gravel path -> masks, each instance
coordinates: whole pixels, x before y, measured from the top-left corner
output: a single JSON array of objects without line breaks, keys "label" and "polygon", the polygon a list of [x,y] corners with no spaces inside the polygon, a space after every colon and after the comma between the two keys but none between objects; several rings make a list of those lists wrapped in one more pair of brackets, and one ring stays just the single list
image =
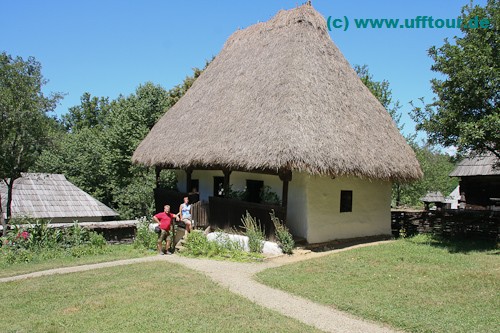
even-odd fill
[{"label": "gravel path", "polygon": [[358,318],[354,316],[327,306],[321,305],[300,297],[266,286],[255,281],[252,277],[257,273],[268,268],[276,267],[286,264],[318,257],[359,247],[371,246],[385,242],[377,242],[366,244],[358,245],[342,249],[318,253],[300,253],[293,256],[283,256],[267,260],[263,263],[240,263],[202,259],[187,258],[175,255],[171,256],[157,256],[70,267],[48,270],[0,279],[0,283],[56,274],[62,274],[85,271],[102,268],[145,262],[160,261],[166,261],[179,264],[203,273],[220,285],[262,306],[276,311],[284,315],[298,320],[304,323],[315,327],[326,332],[347,332],[351,333],[362,332],[380,333],[385,332],[396,332],[395,330],[383,325]]}]

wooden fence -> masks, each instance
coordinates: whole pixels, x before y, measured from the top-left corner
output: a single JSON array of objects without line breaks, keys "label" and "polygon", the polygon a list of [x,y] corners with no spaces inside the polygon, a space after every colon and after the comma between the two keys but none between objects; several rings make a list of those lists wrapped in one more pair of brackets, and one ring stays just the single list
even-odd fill
[{"label": "wooden fence", "polygon": [[431,233],[449,238],[486,239],[499,240],[500,218],[500,211],[472,210],[442,210],[440,211],[420,211],[416,212],[402,211],[392,211],[391,218],[392,232],[395,237],[399,237],[402,229],[409,236],[421,233]]},{"label": "wooden fence", "polygon": [[221,228],[242,228],[241,218],[247,211],[260,222],[261,226],[268,237],[274,235],[274,227],[269,214],[273,209],[276,215],[280,220],[284,220],[285,214],[285,209],[280,206],[254,203],[239,200],[217,197],[209,197],[209,222],[212,227]]},{"label": "wooden fence", "polygon": [[199,201],[193,204],[192,205],[192,214],[196,229],[197,228],[205,228],[209,226],[209,206],[208,202],[203,201]]}]

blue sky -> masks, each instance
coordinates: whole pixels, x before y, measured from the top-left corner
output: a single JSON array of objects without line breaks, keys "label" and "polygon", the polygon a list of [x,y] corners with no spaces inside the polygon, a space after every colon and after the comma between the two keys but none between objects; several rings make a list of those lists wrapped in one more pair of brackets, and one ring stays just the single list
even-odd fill
[{"label": "blue sky", "polygon": [[[203,67],[205,62],[220,51],[226,39],[236,30],[270,18],[281,9],[289,9],[301,4],[306,0],[198,1],[164,0],[54,1],[0,0],[3,15],[0,21],[0,50],[15,56],[33,56],[42,63],[44,76],[50,81],[44,90],[62,92],[67,94],[56,110],[58,114],[65,113],[70,106],[77,105],[82,94],[87,91],[96,96],[109,96],[112,100],[120,94],[129,95],[139,84],[151,81],[168,89],[182,81],[186,75],[190,75],[193,67]],[[389,80],[395,98],[402,102],[406,132],[413,131],[414,125],[406,114],[410,109],[408,102],[424,96],[429,102],[432,97],[429,80],[438,75],[430,70],[432,63],[426,52],[430,46],[443,44],[443,39],[462,34],[458,29],[354,29],[352,23],[349,31],[334,31],[329,34],[351,64],[367,64],[376,80]],[[413,18],[420,15],[435,18],[456,18],[468,0],[424,0],[414,1],[378,0],[313,0],[312,5],[324,16],[358,18]],[[476,4],[484,5],[486,0],[475,0]]]}]

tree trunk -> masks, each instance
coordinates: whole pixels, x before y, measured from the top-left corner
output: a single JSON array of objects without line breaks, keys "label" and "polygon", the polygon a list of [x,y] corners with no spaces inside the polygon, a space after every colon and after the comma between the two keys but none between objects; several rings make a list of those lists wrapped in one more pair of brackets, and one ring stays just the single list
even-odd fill
[{"label": "tree trunk", "polygon": [[396,207],[399,207],[400,206],[401,194],[401,188],[399,183],[396,183]]},{"label": "tree trunk", "polygon": [[0,194],[0,220],[2,227],[2,236],[5,236],[6,234],[7,229],[7,225],[4,218],[3,213],[2,205],[1,202],[2,202],[1,193]]},{"label": "tree trunk", "polygon": [[6,214],[6,224],[8,224],[11,218],[11,211],[12,195],[13,191],[14,177],[11,177],[7,183],[7,195]]}]

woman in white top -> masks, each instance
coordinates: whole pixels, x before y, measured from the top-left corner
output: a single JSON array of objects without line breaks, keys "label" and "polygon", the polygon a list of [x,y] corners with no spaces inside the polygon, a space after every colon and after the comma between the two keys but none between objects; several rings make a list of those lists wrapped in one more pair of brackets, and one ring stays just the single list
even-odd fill
[{"label": "woman in white top", "polygon": [[189,199],[187,196],[183,198],[184,202],[184,203],[180,205],[179,211],[180,215],[180,220],[185,223],[187,232],[191,232],[192,226],[191,204],[189,204]]}]

